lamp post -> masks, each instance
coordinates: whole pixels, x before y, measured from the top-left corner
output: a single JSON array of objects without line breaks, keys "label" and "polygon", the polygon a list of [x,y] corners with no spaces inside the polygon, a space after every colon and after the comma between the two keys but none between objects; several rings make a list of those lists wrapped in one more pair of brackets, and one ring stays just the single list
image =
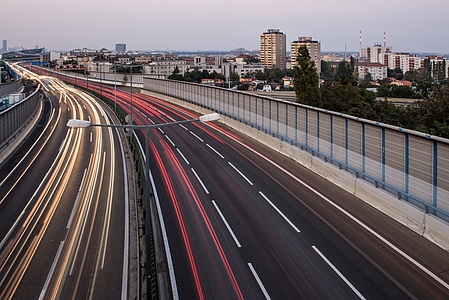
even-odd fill
[{"label": "lamp post", "polygon": [[[151,221],[150,209],[150,193],[149,164],[149,142],[148,140],[150,128],[166,126],[177,124],[194,122],[197,121],[206,122],[219,120],[220,116],[216,113],[200,116],[199,118],[158,124],[150,125],[131,125],[133,124],[126,125],[104,124],[92,124],[91,121],[84,120],[70,119],[67,124],[68,127],[81,128],[86,128],[91,126],[102,127],[122,128],[139,129],[145,129],[145,163],[144,167],[145,183],[146,190],[145,195],[145,200],[146,222],[145,226],[146,230],[149,230]],[[149,279],[150,257],[151,235],[147,231],[146,238],[146,254],[147,264],[146,262],[147,270],[147,293],[150,293],[151,289],[151,284]],[[158,283],[161,287],[164,284]],[[157,252],[156,256],[160,254]]]},{"label": "lamp post", "polygon": [[116,67],[114,64],[114,111],[117,115],[117,108],[116,110],[117,100],[117,86],[116,71]]},{"label": "lamp post", "polygon": [[125,68],[125,77],[126,75],[126,69],[129,68],[130,68],[130,112],[131,124],[133,121],[133,94],[132,96],[133,88],[133,81],[132,79],[133,71],[132,71],[134,67],[142,67],[142,65],[124,64],[118,64],[115,66],[121,66],[119,67]]}]

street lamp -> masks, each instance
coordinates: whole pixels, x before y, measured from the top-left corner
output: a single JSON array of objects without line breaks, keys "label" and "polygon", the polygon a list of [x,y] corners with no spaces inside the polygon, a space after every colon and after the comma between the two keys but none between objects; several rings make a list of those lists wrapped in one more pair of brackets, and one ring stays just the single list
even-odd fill
[{"label": "street lamp", "polygon": [[[69,119],[67,126],[75,128],[86,128],[91,126],[104,127],[120,128],[141,129],[145,129],[145,171],[144,169],[146,191],[145,195],[146,225],[146,230],[149,230],[151,221],[150,214],[150,194],[149,165],[149,144],[148,140],[149,134],[149,129],[155,127],[159,127],[172,125],[176,124],[187,123],[198,121],[205,122],[219,120],[220,118],[219,114],[215,113],[204,115],[198,118],[186,120],[165,123],[149,125],[131,125],[133,124],[126,125],[104,124],[92,124],[91,121],[85,120],[73,119]],[[150,266],[149,260],[151,256],[149,252],[151,243],[150,235],[147,231],[146,239],[147,259],[147,271],[149,270]],[[148,279],[148,271],[147,273],[147,288],[148,294],[151,289],[150,283]]]}]

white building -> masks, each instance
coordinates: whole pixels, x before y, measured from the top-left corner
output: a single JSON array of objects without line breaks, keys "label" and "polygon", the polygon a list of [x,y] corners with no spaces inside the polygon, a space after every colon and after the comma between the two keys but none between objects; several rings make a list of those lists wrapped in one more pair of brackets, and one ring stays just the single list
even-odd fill
[{"label": "white building", "polygon": [[186,61],[182,60],[157,60],[143,66],[143,74],[157,75],[163,77],[168,78],[168,76],[172,75],[176,68],[177,67],[181,75],[185,75],[183,74],[189,69],[189,65],[187,65]]},{"label": "white building", "polygon": [[261,62],[265,67],[270,68],[275,67],[283,70],[286,69],[286,35],[277,29],[270,29],[267,31],[260,35],[260,58]]},{"label": "white building", "polygon": [[367,47],[366,52],[367,62],[378,63],[386,63],[380,59],[381,55],[381,54],[392,53],[392,47],[390,46],[382,46],[378,44],[375,45],[371,47]]},{"label": "white building", "polygon": [[321,45],[319,41],[315,41],[310,37],[298,37],[298,40],[291,43],[291,68],[292,68],[298,65],[297,59],[298,55],[298,51],[301,46],[305,45],[309,51],[309,54],[312,61],[314,61],[318,74],[321,70]]},{"label": "white building", "polygon": [[359,74],[358,75],[358,79],[364,79],[368,73],[371,75],[371,79],[375,81],[382,80],[386,78],[387,78],[388,74],[387,70],[388,70],[387,66],[380,63],[364,62],[356,62],[355,64],[354,71]]}]

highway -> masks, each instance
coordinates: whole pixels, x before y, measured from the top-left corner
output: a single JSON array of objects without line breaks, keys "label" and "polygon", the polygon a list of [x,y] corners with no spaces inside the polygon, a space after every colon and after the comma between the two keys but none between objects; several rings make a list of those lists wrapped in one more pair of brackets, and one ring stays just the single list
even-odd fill
[{"label": "highway", "polygon": [[123,167],[124,154],[123,146],[116,130],[109,128],[88,128],[84,129],[68,128],[66,124],[69,118],[88,119],[97,123],[110,124],[112,118],[107,113],[91,96],[74,89],[51,77],[38,77],[49,98],[44,104],[49,116],[47,120],[43,119],[36,128],[35,139],[29,139],[2,167],[0,182],[0,299],[87,299],[126,298],[128,286],[128,268],[129,242],[125,233],[126,228],[127,198],[124,183],[127,179]]},{"label": "highway", "polygon": [[[241,136],[229,129],[218,125],[205,126],[194,123],[162,127],[152,131],[150,136],[151,166],[172,254],[176,287],[172,287],[173,297],[183,299],[373,299],[446,298],[449,294],[447,278],[441,278],[439,274],[445,272],[449,256],[404,228],[323,179],[254,141]],[[158,124],[192,118],[193,114],[157,99],[139,94],[133,94],[136,124]],[[425,262],[416,260],[414,251],[427,252]]]},{"label": "highway", "polygon": [[[150,166],[156,192],[154,201],[160,210],[158,217],[166,234],[164,244],[168,259],[166,265],[158,266],[160,271],[166,271],[170,278],[170,294],[175,299],[444,299],[449,297],[449,254],[337,187],[277,153],[223,125],[215,124],[188,123],[151,129],[149,140],[151,152]],[[198,115],[159,99],[138,93],[133,93],[133,114],[136,125],[153,125],[190,119]],[[129,90],[118,90],[117,95],[118,105],[128,114],[130,113]],[[116,99],[113,88],[103,86],[100,91],[111,99]],[[145,144],[143,132],[138,132],[141,142]],[[100,90],[96,84],[90,82],[90,88]]]}]

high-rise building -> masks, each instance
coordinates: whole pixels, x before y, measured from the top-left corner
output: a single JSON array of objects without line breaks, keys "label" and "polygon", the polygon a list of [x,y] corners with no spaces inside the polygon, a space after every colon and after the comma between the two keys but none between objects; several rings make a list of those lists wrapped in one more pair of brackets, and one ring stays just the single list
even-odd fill
[{"label": "high-rise building", "polygon": [[379,60],[383,58],[382,57],[381,54],[392,53],[392,47],[386,45],[382,46],[379,44],[377,44],[371,47],[367,47],[366,52],[367,61],[375,63],[375,62],[384,63],[386,62]]},{"label": "high-rise building", "polygon": [[115,51],[121,53],[125,53],[126,51],[126,44],[120,43],[118,44],[116,44],[115,47]]},{"label": "high-rise building", "polygon": [[279,29],[269,29],[268,32],[264,32],[260,37],[260,59],[262,64],[267,68],[271,68],[274,66],[275,68],[284,69],[286,68],[286,38],[285,34],[279,31]]},{"label": "high-rise building", "polygon": [[7,52],[7,40],[3,40],[3,45],[1,53],[2,52]]},{"label": "high-rise building", "polygon": [[318,74],[321,70],[321,45],[319,41],[315,41],[310,37],[299,37],[297,41],[293,41],[291,44],[291,67],[297,66],[298,64],[297,60],[299,48],[303,45],[305,45],[309,51],[309,53],[311,60],[315,62],[315,66],[317,70]]}]

